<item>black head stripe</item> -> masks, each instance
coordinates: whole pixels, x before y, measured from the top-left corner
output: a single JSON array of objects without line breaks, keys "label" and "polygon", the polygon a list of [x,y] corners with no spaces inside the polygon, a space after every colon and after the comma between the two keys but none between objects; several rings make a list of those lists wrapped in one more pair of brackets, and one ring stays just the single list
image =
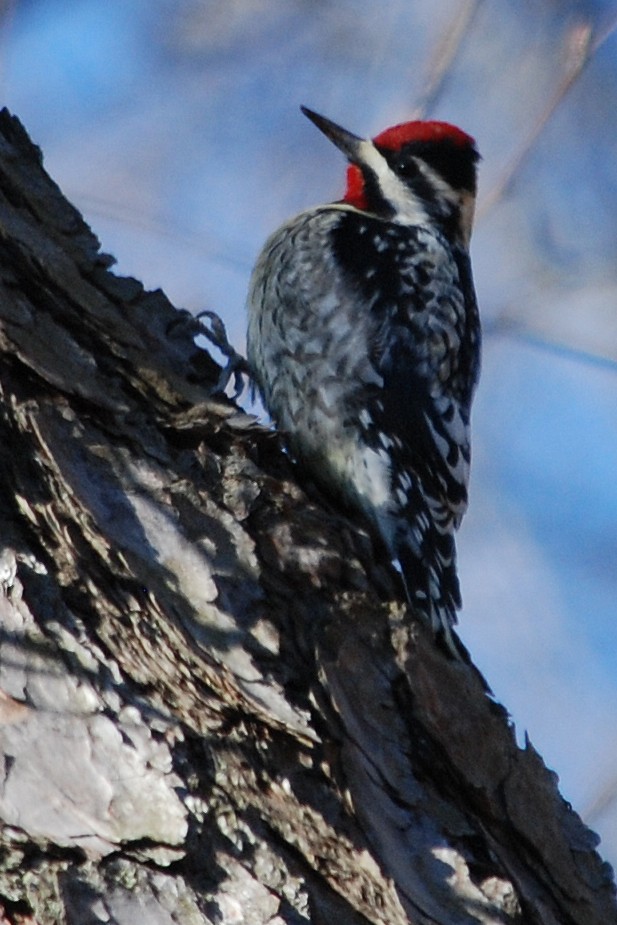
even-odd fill
[{"label": "black head stripe", "polygon": [[419,174],[414,158],[418,158],[424,161],[454,189],[466,190],[475,194],[476,190],[476,167],[480,154],[471,146],[463,145],[448,139],[442,139],[438,141],[420,141],[407,143],[400,151],[380,149],[394,171],[406,181]]}]

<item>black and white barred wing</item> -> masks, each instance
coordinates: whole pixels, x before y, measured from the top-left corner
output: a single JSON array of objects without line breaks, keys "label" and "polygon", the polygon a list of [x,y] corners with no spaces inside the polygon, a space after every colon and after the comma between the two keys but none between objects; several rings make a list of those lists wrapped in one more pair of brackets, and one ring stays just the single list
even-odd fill
[{"label": "black and white barred wing", "polygon": [[[249,360],[268,411],[289,438],[291,448],[312,475],[336,496],[362,511],[378,529],[392,557],[400,560],[411,602],[437,626],[451,625],[460,602],[455,569],[453,533],[466,507],[469,454],[468,412],[475,366],[467,357],[469,335],[457,264],[445,242],[421,228],[403,228],[342,207],[304,213],[269,239],[255,271],[249,298]],[[315,253],[321,254],[319,268],[314,265]],[[355,222],[352,235],[346,223]]]},{"label": "black and white barred wing", "polygon": [[[359,419],[363,441],[389,462],[390,501],[377,512],[380,529],[393,555],[401,564],[410,600],[429,617],[434,626],[453,623],[461,600],[455,566],[454,533],[466,509],[470,456],[469,408],[478,371],[479,325],[467,254],[456,252],[434,231],[420,227],[403,229],[391,224],[366,221],[359,237],[366,242],[366,254],[358,247],[346,255],[358,279],[364,266],[365,289],[371,321],[370,358],[382,385],[369,391]],[[381,254],[381,260],[369,262],[370,252]]]}]

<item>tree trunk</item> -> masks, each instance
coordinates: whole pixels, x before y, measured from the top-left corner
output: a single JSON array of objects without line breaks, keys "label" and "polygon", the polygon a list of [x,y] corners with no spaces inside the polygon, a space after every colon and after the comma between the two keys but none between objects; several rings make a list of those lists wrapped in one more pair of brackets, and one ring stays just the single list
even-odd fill
[{"label": "tree trunk", "polygon": [[301,479],[275,437],[215,391],[220,369],[195,342],[197,322],[133,280],[114,277],[92,234],[44,172],[39,152],[6,110],[0,115],[0,723],[0,912],[4,923],[183,923],[453,925],[500,923],[606,925],[617,920],[612,872],[594,851],[596,840],[557,792],[556,779],[531,746],[518,749],[506,712],[492,700],[477,670],[446,658],[402,604],[395,573],[377,559],[368,535]]}]

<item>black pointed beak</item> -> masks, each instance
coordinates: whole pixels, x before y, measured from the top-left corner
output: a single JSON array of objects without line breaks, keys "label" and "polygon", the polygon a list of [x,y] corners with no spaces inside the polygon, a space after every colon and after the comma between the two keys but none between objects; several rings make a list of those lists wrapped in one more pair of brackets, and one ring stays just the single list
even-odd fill
[{"label": "black pointed beak", "polygon": [[344,129],[335,123],[302,105],[301,108],[302,112],[316,125],[319,130],[339,148],[352,163],[361,164],[362,160],[360,151],[360,147],[365,143],[363,139]]}]

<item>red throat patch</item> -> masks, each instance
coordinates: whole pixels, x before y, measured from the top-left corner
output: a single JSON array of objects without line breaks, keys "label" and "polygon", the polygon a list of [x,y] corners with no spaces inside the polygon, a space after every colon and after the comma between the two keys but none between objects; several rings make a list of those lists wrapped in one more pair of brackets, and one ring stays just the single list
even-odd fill
[{"label": "red throat patch", "polygon": [[364,178],[361,169],[356,165],[350,164],[347,169],[347,180],[346,189],[343,201],[359,209],[364,210],[368,209],[368,204],[366,200]]}]

